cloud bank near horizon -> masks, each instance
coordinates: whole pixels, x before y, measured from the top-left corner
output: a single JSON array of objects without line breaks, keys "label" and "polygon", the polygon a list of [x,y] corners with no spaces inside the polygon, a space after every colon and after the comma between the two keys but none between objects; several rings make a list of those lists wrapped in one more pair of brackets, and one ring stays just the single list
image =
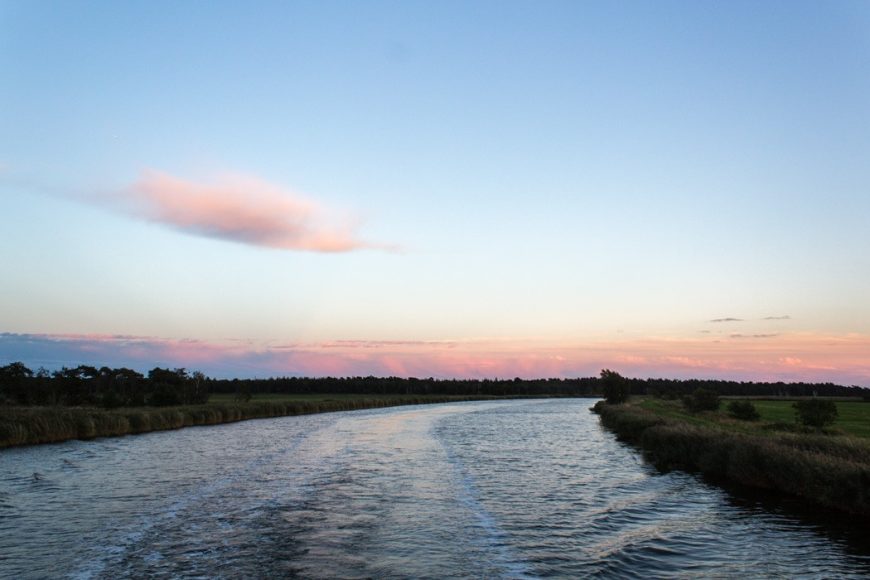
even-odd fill
[{"label": "cloud bank near horizon", "polygon": [[115,209],[141,219],[164,225],[187,234],[276,249],[336,253],[364,249],[393,250],[392,246],[373,244],[363,240],[356,234],[359,220],[258,178],[236,174],[226,174],[210,182],[193,182],[156,170],[146,170],[136,182],[118,195],[106,199]]},{"label": "cloud bank near horizon", "polygon": [[28,334],[0,333],[0,365],[19,360],[34,369],[43,366],[50,370],[82,364],[117,367],[124,366],[144,371],[156,366],[190,368],[218,378],[245,378],[277,376],[387,376],[453,378],[566,378],[598,375],[601,368],[611,368],[627,376],[740,380],[830,382],[870,387],[870,363],[865,356],[870,349],[870,336],[855,334],[843,335],[791,334],[767,338],[762,344],[756,341],[729,340],[652,338],[632,341],[553,343],[538,341],[480,339],[476,340],[432,341],[358,340],[284,344],[243,341],[214,342],[190,339],[170,339],[116,335]]}]

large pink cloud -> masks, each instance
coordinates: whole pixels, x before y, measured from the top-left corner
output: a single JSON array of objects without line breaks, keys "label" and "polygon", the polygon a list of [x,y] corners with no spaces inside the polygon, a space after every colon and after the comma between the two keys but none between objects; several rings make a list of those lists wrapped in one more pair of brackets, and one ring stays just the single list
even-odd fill
[{"label": "large pink cloud", "polygon": [[221,377],[259,377],[293,375],[316,376],[403,376],[453,378],[525,378],[595,376],[603,368],[611,368],[631,377],[716,378],[738,380],[834,382],[870,386],[870,336],[858,334],[839,335],[810,333],[796,333],[760,338],[668,338],[656,337],[618,341],[556,341],[509,339],[483,339],[432,341],[360,340],[286,344],[245,341],[222,342],[108,335],[0,334],[0,364],[21,359],[28,366],[54,368],[84,364],[132,367],[145,370],[158,366],[187,367]]},{"label": "large pink cloud", "polygon": [[357,234],[357,221],[341,213],[255,177],[236,175],[226,175],[210,182],[195,182],[179,178],[160,171],[148,170],[142,174],[138,181],[124,191],[118,207],[138,217],[166,225],[189,234],[222,239],[258,246],[290,250],[300,250],[322,252],[343,252],[365,248],[390,249],[386,246],[369,243],[360,239]]}]

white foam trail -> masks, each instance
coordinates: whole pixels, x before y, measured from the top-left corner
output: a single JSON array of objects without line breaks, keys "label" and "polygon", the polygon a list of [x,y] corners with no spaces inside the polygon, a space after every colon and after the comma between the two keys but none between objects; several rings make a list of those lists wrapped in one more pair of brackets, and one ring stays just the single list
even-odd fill
[{"label": "white foam trail", "polygon": [[523,561],[519,559],[509,547],[508,541],[509,537],[501,528],[497,520],[481,503],[474,478],[465,467],[463,462],[452,450],[449,445],[439,436],[439,440],[445,451],[448,461],[452,467],[456,484],[457,498],[464,508],[473,514],[479,526],[485,533],[481,547],[494,555],[497,566],[503,570],[502,578],[519,579],[530,579],[537,578]]},{"label": "white foam trail", "polygon": [[224,476],[181,496],[157,514],[145,514],[132,525],[132,530],[118,538],[115,542],[101,545],[75,565],[73,571],[67,577],[79,580],[88,580],[99,576],[112,567],[123,561],[126,554],[138,545],[153,530],[158,529],[190,508],[216,496],[233,485],[249,477],[263,466],[273,463],[281,457],[293,453],[311,433],[300,433],[289,445],[273,452],[259,457]]}]

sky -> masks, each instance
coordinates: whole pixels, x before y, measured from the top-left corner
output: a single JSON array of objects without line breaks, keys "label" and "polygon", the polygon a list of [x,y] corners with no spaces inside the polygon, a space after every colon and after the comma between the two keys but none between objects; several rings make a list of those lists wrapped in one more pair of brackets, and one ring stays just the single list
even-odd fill
[{"label": "sky", "polygon": [[870,2],[565,2],[549,1],[41,2],[0,0],[0,364],[21,360],[34,369],[78,365],[191,368],[219,377],[387,375],[486,378],[593,376],[606,367],[628,376],[837,382],[870,386]]}]

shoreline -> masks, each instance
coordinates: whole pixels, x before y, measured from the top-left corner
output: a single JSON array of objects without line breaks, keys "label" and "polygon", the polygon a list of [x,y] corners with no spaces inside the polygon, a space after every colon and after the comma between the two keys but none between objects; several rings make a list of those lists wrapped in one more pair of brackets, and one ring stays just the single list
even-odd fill
[{"label": "shoreline", "polygon": [[358,398],[286,401],[258,401],[165,407],[144,407],[122,408],[109,410],[96,407],[0,407],[0,450],[13,447],[57,443],[72,440],[85,440],[103,437],[134,435],[158,431],[181,429],[185,427],[223,424],[255,419],[411,405],[486,400],[499,400],[503,397],[481,396],[405,396],[407,397]]},{"label": "shoreline", "polygon": [[680,469],[700,473],[715,481],[725,481],[750,487],[786,493],[809,501],[820,506],[866,517],[870,516],[870,443],[855,437],[816,434],[772,433],[762,435],[738,432],[709,425],[693,424],[629,404],[609,405],[600,400],[591,410],[599,415],[602,425],[616,434],[618,438],[639,448],[652,464],[663,470]]}]

